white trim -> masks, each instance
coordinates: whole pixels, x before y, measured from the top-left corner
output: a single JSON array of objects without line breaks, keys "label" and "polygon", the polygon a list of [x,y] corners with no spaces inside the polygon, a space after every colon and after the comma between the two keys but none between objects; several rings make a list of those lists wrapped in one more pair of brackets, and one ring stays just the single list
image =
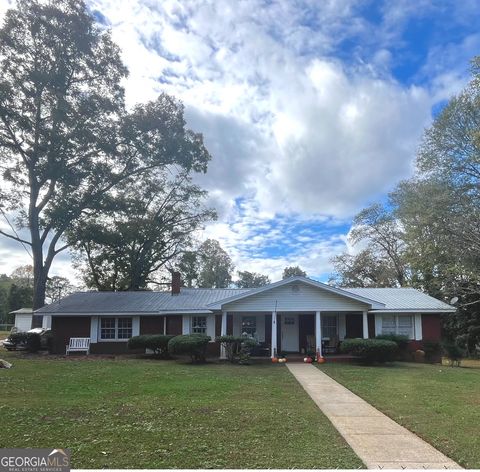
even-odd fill
[{"label": "white trim", "polygon": [[319,352],[321,357],[322,355],[322,340],[321,342],[322,337],[321,320],[321,312],[316,310],[315,315],[315,333],[316,353]]},{"label": "white trim", "polygon": [[[131,318],[132,320],[132,337],[133,335],[133,317],[131,316],[126,317],[126,316],[117,317],[108,315],[106,316],[99,316],[98,319],[98,327],[97,331],[98,335],[97,342],[100,343],[123,342],[128,342],[128,338],[118,338],[118,319],[121,318]],[[104,318],[113,318],[115,321],[115,336],[117,336],[113,339],[103,339],[101,336],[101,319]]]},{"label": "white trim", "polygon": [[132,337],[135,336],[139,336],[140,334],[140,318],[139,316],[136,316],[132,317]]},{"label": "white trim", "polygon": [[376,314],[374,315],[375,319],[375,336],[377,336],[381,334],[382,332],[382,315],[380,314]]},{"label": "white trim", "polygon": [[[255,289],[243,293],[238,295],[227,298],[221,300],[207,305],[208,307],[217,308],[221,308],[223,305],[231,303],[275,288],[295,282],[301,282],[314,287],[322,289],[326,291],[358,301],[377,308],[384,308],[385,304],[372,299],[371,299],[354,294],[345,290],[334,287],[328,285],[305,277],[295,276]],[[327,309],[322,310],[327,312]],[[287,310],[282,310],[282,312]]]},{"label": "white trim", "polygon": [[[408,337],[409,340],[416,340],[416,318],[413,314],[409,313],[388,313],[384,315],[394,317],[395,323],[396,328],[393,334],[397,334],[398,324],[398,320],[399,318],[408,316],[411,320],[412,323],[410,335]],[[378,316],[379,320],[379,325],[378,323],[379,330],[377,334],[383,334],[383,316]],[[377,327],[377,320],[376,325]]]},{"label": "white trim", "polygon": [[446,313],[453,313],[457,311],[455,308],[449,309],[422,309],[416,308],[414,309],[388,309],[379,310],[375,309],[373,310],[369,310],[369,313],[390,314],[401,313],[415,314],[416,313],[439,313],[437,314]]},{"label": "white trim", "polygon": [[155,312],[139,312],[137,311],[131,312],[61,312],[49,313],[51,312],[38,312],[41,316],[42,314],[52,316],[99,316],[106,317],[104,316],[120,317],[145,316],[174,315],[181,316],[185,314],[196,314],[203,315],[211,314],[214,312],[212,310],[200,309],[195,309],[185,310],[180,309],[176,310],[162,310]]},{"label": "white trim", "polygon": [[215,315],[208,315],[206,320],[207,324],[206,331],[206,335],[211,337],[209,338],[211,338],[210,342],[215,342]]},{"label": "white trim", "polygon": [[414,315],[414,336],[415,340],[420,341],[423,339],[422,326],[422,316],[419,312]]},{"label": "white trim", "polygon": [[182,333],[183,335],[187,335],[191,333],[191,316],[187,315],[182,315]]},{"label": "white trim", "polygon": [[[221,336],[226,336],[227,334],[227,312],[223,310],[222,314],[221,327]],[[220,358],[222,359],[226,359],[226,352],[225,348],[222,343],[220,351]]]},{"label": "white trim", "polygon": [[369,335],[368,330],[368,313],[367,311],[363,311],[363,339],[368,339]]},{"label": "white trim", "polygon": [[98,321],[99,318],[96,316],[92,316],[91,318],[90,331],[90,342],[93,343],[97,343],[98,335],[99,332],[98,329],[99,324]]},{"label": "white trim", "polygon": [[274,310],[272,313],[271,335],[271,358],[274,358],[276,354],[277,348],[277,314]]},{"label": "white trim", "polygon": [[165,314],[163,317],[163,334],[166,335],[167,333],[167,317]]}]

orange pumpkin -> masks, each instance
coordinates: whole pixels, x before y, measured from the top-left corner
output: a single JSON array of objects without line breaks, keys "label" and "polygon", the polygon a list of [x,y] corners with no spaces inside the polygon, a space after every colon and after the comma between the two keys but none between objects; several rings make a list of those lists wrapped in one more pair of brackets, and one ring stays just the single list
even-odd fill
[{"label": "orange pumpkin", "polygon": [[319,357],[317,360],[318,363],[321,364],[325,363],[326,361],[324,357]]},{"label": "orange pumpkin", "polygon": [[274,357],[272,359],[272,363],[278,363],[278,358]]}]

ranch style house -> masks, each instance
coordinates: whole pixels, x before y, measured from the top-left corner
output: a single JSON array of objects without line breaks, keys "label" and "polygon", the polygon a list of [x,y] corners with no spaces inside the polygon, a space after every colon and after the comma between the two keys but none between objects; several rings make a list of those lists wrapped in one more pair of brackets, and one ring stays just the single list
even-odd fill
[{"label": "ranch style house", "polygon": [[452,306],[411,288],[338,288],[304,277],[292,277],[255,289],[197,289],[181,287],[180,273],[172,273],[171,291],[103,292],[78,292],[37,310],[35,316],[51,316],[54,353],[64,353],[70,338],[90,337],[90,353],[95,354],[115,354],[128,352],[127,342],[130,337],[145,334],[167,334],[172,335],[200,333],[210,336],[209,356],[222,356],[221,348],[214,338],[220,335],[251,336],[259,342],[257,355],[275,356],[279,352],[290,353],[320,352],[325,355],[334,354],[342,340],[349,338],[372,338],[380,334],[397,334],[409,336],[409,349],[415,350],[421,348],[424,341],[439,341],[441,336],[441,313],[456,312]]}]

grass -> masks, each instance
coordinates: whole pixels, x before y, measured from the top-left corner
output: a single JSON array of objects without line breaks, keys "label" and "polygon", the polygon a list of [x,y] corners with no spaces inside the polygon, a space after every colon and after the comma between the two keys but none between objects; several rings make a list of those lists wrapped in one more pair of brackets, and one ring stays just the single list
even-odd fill
[{"label": "grass", "polygon": [[0,340],[6,339],[10,334],[10,331],[1,331],[0,329]]},{"label": "grass", "polygon": [[467,468],[480,468],[480,449],[477,444],[480,433],[480,369],[455,368],[438,365],[396,363],[389,366],[366,366],[335,364],[322,365],[321,370],[351,390],[408,429],[414,432],[448,456]]},{"label": "grass", "polygon": [[284,366],[260,365],[244,366],[213,364],[195,366],[174,361],[158,361],[142,359],[108,359],[82,360],[29,357],[25,354],[1,352],[1,356],[15,365],[11,370],[0,369],[0,416],[2,420],[0,431],[0,447],[50,447],[72,449],[72,468],[363,468],[362,463],[319,410]]}]

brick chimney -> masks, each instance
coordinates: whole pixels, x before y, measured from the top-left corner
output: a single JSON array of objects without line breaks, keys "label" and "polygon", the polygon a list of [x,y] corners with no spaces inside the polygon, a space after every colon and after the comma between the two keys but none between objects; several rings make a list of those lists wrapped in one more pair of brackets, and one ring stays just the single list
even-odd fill
[{"label": "brick chimney", "polygon": [[180,293],[181,285],[181,276],[180,272],[176,271],[172,272],[171,294],[173,295],[177,295]]}]

